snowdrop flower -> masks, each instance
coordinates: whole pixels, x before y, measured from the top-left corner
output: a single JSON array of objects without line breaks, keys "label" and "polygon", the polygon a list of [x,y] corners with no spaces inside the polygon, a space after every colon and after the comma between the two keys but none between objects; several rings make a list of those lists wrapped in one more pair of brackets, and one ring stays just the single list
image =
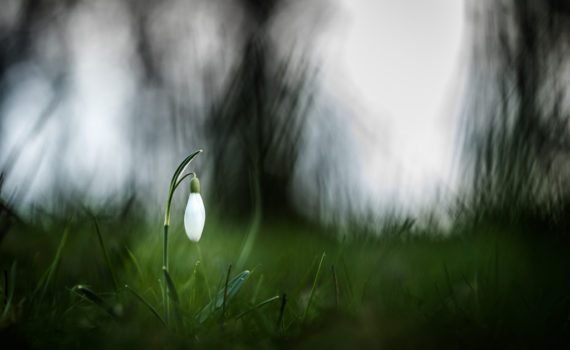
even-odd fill
[{"label": "snowdrop flower", "polygon": [[194,242],[198,242],[201,237],[205,221],[205,209],[202,198],[200,194],[200,184],[198,178],[194,177],[191,181],[190,186],[191,192],[189,196],[188,203],[185,211],[184,220],[185,231],[189,239]]}]

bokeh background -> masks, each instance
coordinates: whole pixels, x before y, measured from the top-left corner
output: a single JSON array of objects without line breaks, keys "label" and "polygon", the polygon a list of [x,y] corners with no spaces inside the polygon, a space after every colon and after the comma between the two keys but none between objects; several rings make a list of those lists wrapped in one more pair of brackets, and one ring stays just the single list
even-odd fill
[{"label": "bokeh background", "polygon": [[200,147],[206,151],[194,166],[201,176],[208,207],[240,215],[255,209],[256,199],[266,212],[301,214],[318,222],[334,224],[370,220],[380,214],[425,215],[435,211],[444,220],[450,201],[463,189],[456,179],[462,158],[467,103],[475,98],[468,88],[482,74],[473,67],[489,52],[475,36],[486,29],[491,3],[484,6],[461,1],[265,1],[41,1],[5,0],[1,17],[2,52],[1,67],[0,161],[3,177],[2,200],[26,213],[38,208],[58,212],[80,204],[96,208],[133,200],[152,212],[163,203],[171,172],[186,154]]},{"label": "bokeh background", "polygon": [[81,205],[94,208],[137,202],[140,209],[153,211],[162,204],[172,168],[189,152],[200,147],[206,151],[196,162],[209,208],[239,215],[257,210],[273,213],[296,213],[325,224],[370,223],[382,215],[413,216],[446,225],[456,216],[457,202],[473,201],[505,207],[514,203],[539,201],[549,207],[566,199],[568,171],[568,5],[563,1],[528,2],[522,1],[284,1],[150,1],[4,0],[0,22],[2,46],[0,64],[0,159],[3,202],[27,215],[39,208],[57,213]]},{"label": "bokeh background", "polygon": [[[561,0],[0,0],[0,271],[0,342],[23,348],[278,348],[463,348],[569,348],[570,340],[570,129],[570,2]],[[205,150],[190,165],[200,178],[207,221],[199,244],[187,240],[181,220],[190,188],[186,182],[175,193],[169,235],[169,257],[164,264],[163,218],[171,176],[180,162],[197,149]]]}]

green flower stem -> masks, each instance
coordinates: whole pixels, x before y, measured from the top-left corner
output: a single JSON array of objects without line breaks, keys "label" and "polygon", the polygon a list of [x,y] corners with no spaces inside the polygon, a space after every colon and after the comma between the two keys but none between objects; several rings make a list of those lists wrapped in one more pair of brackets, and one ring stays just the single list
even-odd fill
[{"label": "green flower stem", "polygon": [[[164,226],[163,247],[163,267],[164,269],[168,269],[167,249],[168,247],[168,231],[169,225],[165,224]],[[168,295],[167,297],[168,290],[167,286],[166,281],[163,281],[163,298],[164,318],[165,320],[168,324],[169,314],[169,310]]]},{"label": "green flower stem", "polygon": [[[179,164],[179,165],[172,177],[169,190],[165,211],[163,243],[163,262],[162,267],[168,272],[168,230],[170,223],[171,206],[174,193],[176,189],[183,179],[195,173],[191,173],[181,176],[184,172],[190,163],[202,150],[200,149],[187,157]],[[165,279],[163,286],[163,296],[164,318],[167,323],[168,321],[169,308],[168,297],[168,287]]]}]

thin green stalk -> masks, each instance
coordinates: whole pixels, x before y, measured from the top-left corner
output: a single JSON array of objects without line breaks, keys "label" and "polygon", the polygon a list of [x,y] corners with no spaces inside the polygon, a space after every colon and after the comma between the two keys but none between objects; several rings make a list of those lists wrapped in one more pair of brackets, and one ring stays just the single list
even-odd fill
[{"label": "thin green stalk", "polygon": [[160,315],[154,307],[139,294],[133,289],[131,288],[127,285],[125,285],[125,288],[132,294],[151,311],[156,318],[165,326],[167,325],[163,318]]},{"label": "thin green stalk", "polygon": [[16,262],[14,261],[11,267],[9,275],[5,272],[5,304],[4,309],[0,318],[0,322],[6,318],[11,307],[15,289],[16,273]]},{"label": "thin green stalk", "polygon": [[168,268],[168,233],[169,225],[164,225],[163,234],[163,268]]},{"label": "thin green stalk", "polygon": [[225,313],[226,309],[226,305],[227,291],[229,280],[231,272],[232,264],[229,264],[227,273],[225,285],[224,290],[222,308],[222,312],[221,317],[223,320]]},{"label": "thin green stalk", "polygon": [[[169,225],[164,225],[164,229],[163,250],[163,270],[166,271],[168,270],[167,248],[168,246],[168,231]],[[169,309],[168,290],[168,286],[165,280],[163,283],[163,303],[164,317],[167,323],[169,319]]]},{"label": "thin green stalk", "polygon": [[82,298],[86,299],[86,300],[91,302],[99,307],[108,314],[116,320],[119,316],[114,312],[113,307],[106,302],[100,297],[92,290],[88,287],[83,285],[75,285],[70,291],[74,293]]},{"label": "thin green stalk", "polygon": [[131,261],[135,267],[136,268],[139,279],[139,281],[143,281],[143,277],[142,270],[139,265],[138,261],[134,255],[134,254],[129,248],[125,246],[125,248],[129,257]]},{"label": "thin green stalk", "polygon": [[252,195],[254,200],[254,210],[252,216],[251,224],[248,232],[243,243],[239,257],[236,265],[238,269],[241,269],[244,265],[251,252],[254,245],[259,232],[260,227],[262,218],[262,213],[261,192],[260,185],[257,176],[251,178],[251,182],[253,187],[253,191]]},{"label": "thin green stalk", "polygon": [[264,275],[262,274],[259,279],[253,294],[251,300],[252,305],[257,299],[257,297],[259,293],[260,288],[264,278]]},{"label": "thin green stalk", "polygon": [[106,248],[102,234],[99,227],[98,222],[96,218],[93,218],[99,242],[100,245],[104,255],[105,260],[112,278],[114,284],[115,290],[115,291],[119,291],[119,286],[115,271]]},{"label": "thin green stalk", "polygon": [[331,267],[334,285],[335,299],[335,306],[338,310],[339,302],[339,290],[338,281],[334,265],[331,266]]},{"label": "thin green stalk", "polygon": [[163,269],[164,278],[166,283],[168,287],[168,298],[172,300],[174,310],[174,314],[176,323],[176,327],[179,328],[181,324],[182,318],[179,307],[179,298],[178,294],[177,289],[167,269]]},{"label": "thin green stalk", "polygon": [[[210,302],[212,301],[212,297],[211,292],[209,281],[207,275],[207,273],[205,273],[205,266],[202,270],[203,272],[204,280],[206,284],[206,288],[208,293],[208,297]],[[196,245],[199,257],[199,261],[204,265],[204,261],[201,249],[199,243],[196,243]]]},{"label": "thin green stalk", "polygon": [[286,304],[287,300],[287,296],[286,293],[283,293],[281,299],[282,300],[280,308],[279,316],[276,325],[276,327],[277,329],[282,322]]},{"label": "thin green stalk", "polygon": [[308,312],[309,309],[317,287],[321,272],[324,261],[326,256],[326,252],[323,252],[315,277],[315,279],[313,285],[308,302],[303,315],[302,318],[302,323],[304,323],[306,319]]},{"label": "thin green stalk", "polygon": [[[162,267],[167,273],[168,269],[168,253],[167,249],[168,245],[168,230],[170,222],[170,215],[173,196],[176,189],[179,186],[183,179],[193,173],[182,175],[191,162],[203,150],[199,149],[199,150],[186,157],[179,165],[175,171],[171,180],[166,205],[165,211],[163,243],[163,262]],[[167,281],[164,281],[163,286],[163,303],[165,319],[168,322],[169,307],[168,302],[168,290]]]},{"label": "thin green stalk", "polygon": [[239,319],[252,311],[261,307],[271,302],[280,298],[280,296],[276,295],[261,302],[249,309],[239,314],[235,317],[236,320]]},{"label": "thin green stalk", "polygon": [[316,264],[319,256],[315,256],[310,266],[305,273],[305,274],[297,286],[297,287],[293,293],[292,300],[297,300],[298,296],[306,282],[309,279],[311,272]]},{"label": "thin green stalk", "polygon": [[190,307],[194,307],[196,298],[196,289],[198,278],[198,268],[200,264],[200,260],[198,260],[194,265],[192,276],[188,282],[189,284],[193,286],[190,297]]},{"label": "thin green stalk", "polygon": [[60,261],[62,257],[63,249],[66,243],[69,232],[70,226],[73,218],[70,218],[67,223],[63,233],[62,238],[58,247],[55,257],[50,266],[46,272],[42,277],[35,290],[33,294],[34,295],[41,289],[41,293],[39,298],[39,302],[41,302],[59,266]]}]

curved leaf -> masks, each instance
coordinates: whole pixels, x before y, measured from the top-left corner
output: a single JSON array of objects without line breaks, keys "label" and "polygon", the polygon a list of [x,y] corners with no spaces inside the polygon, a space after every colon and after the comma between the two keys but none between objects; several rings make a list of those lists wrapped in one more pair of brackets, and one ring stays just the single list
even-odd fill
[{"label": "curved leaf", "polygon": [[[225,287],[218,292],[217,297],[205,306],[196,317],[201,324],[208,319],[212,314],[222,309],[224,301],[224,293]],[[227,286],[226,302],[226,306],[229,305],[230,301],[234,298],[247,279],[251,271],[245,270],[239,274],[230,281]]]}]

